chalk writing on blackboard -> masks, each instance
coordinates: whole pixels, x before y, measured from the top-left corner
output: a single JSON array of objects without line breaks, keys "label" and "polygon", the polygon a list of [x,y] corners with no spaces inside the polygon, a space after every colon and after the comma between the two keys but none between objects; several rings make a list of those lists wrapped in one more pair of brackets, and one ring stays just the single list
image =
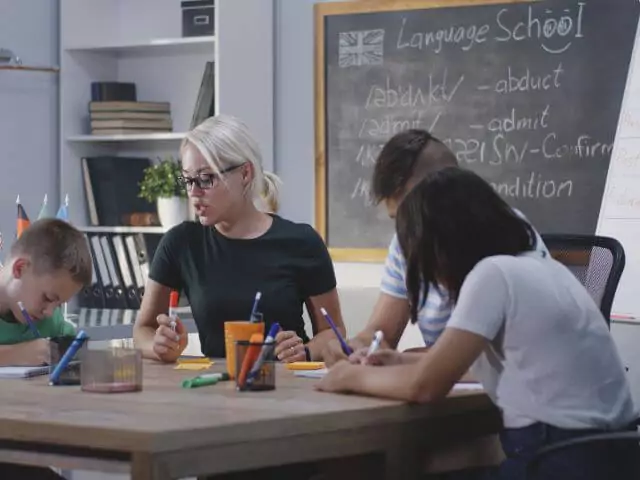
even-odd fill
[{"label": "chalk writing on blackboard", "polygon": [[525,92],[534,91],[556,89],[561,87],[561,76],[564,71],[561,61],[551,72],[537,73],[533,73],[529,67],[525,67],[522,71],[518,71],[510,66],[507,67],[504,77],[500,79],[495,83],[495,87],[484,85],[477,86],[477,90],[493,90],[497,93]]},{"label": "chalk writing on blackboard", "polygon": [[[527,7],[527,18],[522,20],[520,15],[516,17],[517,22],[509,18],[514,8],[503,8],[498,11],[495,19],[493,39],[498,42],[519,41],[534,39],[539,40],[541,48],[548,53],[557,54],[565,52],[572,45],[572,39],[583,37],[583,15],[585,3],[580,1],[575,9],[565,8],[560,9],[544,8],[543,12],[533,6]],[[467,26],[454,25],[432,31],[406,32],[407,17],[403,17],[397,39],[397,46],[399,50],[406,48],[431,50],[436,54],[441,52],[446,44],[452,44],[457,46],[463,51],[470,51],[474,46],[486,42],[491,34],[491,24],[487,23],[479,25],[474,24]],[[559,47],[552,47],[547,41],[555,38],[564,38],[564,43]]]},{"label": "chalk writing on blackboard", "polygon": [[469,168],[483,176],[509,203],[523,212],[540,231],[547,233],[594,233],[597,222],[638,20],[638,5],[621,0],[556,0],[558,1],[384,11],[327,15],[324,24],[326,137],[321,151],[326,157],[326,238],[330,248],[386,248],[394,231],[393,220],[381,221],[371,196],[371,177],[374,164],[385,142],[398,132],[410,129],[426,129],[452,149],[462,167]]}]

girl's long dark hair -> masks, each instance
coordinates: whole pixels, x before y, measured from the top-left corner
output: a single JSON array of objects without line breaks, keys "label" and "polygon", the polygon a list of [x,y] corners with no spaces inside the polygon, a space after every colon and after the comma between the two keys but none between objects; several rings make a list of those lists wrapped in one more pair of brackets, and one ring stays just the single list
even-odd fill
[{"label": "girl's long dark hair", "polygon": [[447,289],[452,303],[457,301],[464,279],[479,261],[486,257],[496,255],[515,255],[535,248],[536,236],[532,227],[516,213],[494,190],[491,186],[475,173],[452,166],[432,173],[414,187],[401,203],[397,211],[396,226],[399,243],[407,264],[407,288],[409,295],[412,322],[416,323],[418,312],[426,300],[426,289],[429,284],[440,285]]}]

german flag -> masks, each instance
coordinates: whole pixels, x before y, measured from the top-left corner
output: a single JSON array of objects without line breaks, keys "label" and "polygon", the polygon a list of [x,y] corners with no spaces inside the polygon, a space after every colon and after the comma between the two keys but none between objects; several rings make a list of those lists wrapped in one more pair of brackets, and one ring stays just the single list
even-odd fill
[{"label": "german flag", "polygon": [[19,238],[22,234],[30,225],[30,221],[24,208],[20,202],[20,197],[18,196],[16,201],[17,205],[17,215],[16,234],[16,238]]}]

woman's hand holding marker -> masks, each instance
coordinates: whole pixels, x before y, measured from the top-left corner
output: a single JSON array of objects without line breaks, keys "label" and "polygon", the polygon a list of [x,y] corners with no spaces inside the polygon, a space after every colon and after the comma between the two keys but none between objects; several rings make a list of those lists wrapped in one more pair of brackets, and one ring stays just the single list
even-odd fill
[{"label": "woman's hand holding marker", "polygon": [[[161,313],[157,318],[158,328],[156,329],[153,341],[153,352],[157,355],[159,360],[166,362],[175,362],[185,349],[188,343],[188,336],[184,324],[176,317],[173,318]],[[175,326],[175,331],[172,327],[173,323]]]},{"label": "woman's hand holding marker", "polygon": [[275,353],[276,357],[281,361],[285,363],[299,362],[307,360],[307,356],[303,341],[294,331],[281,331],[275,337],[276,344]]}]

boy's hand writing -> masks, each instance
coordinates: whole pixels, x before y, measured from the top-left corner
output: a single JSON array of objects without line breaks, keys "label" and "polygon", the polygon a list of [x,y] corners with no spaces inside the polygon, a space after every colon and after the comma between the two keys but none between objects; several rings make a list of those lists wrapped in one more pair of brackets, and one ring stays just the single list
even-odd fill
[{"label": "boy's hand writing", "polygon": [[399,365],[404,363],[402,353],[392,349],[380,349],[368,356],[366,355],[367,351],[361,352],[362,356],[358,360],[358,362],[367,365],[382,366]]},{"label": "boy's hand writing", "polygon": [[169,363],[175,362],[185,349],[188,343],[188,335],[183,323],[179,319],[175,321],[175,333],[171,327],[172,319],[164,313],[157,317],[158,326],[153,341],[153,350],[159,360]]},{"label": "boy's hand writing", "polygon": [[315,389],[327,392],[339,392],[346,393],[350,391],[351,379],[354,374],[362,367],[352,364],[344,360],[338,362],[331,367],[325,376],[321,379],[319,383],[315,385]]}]

